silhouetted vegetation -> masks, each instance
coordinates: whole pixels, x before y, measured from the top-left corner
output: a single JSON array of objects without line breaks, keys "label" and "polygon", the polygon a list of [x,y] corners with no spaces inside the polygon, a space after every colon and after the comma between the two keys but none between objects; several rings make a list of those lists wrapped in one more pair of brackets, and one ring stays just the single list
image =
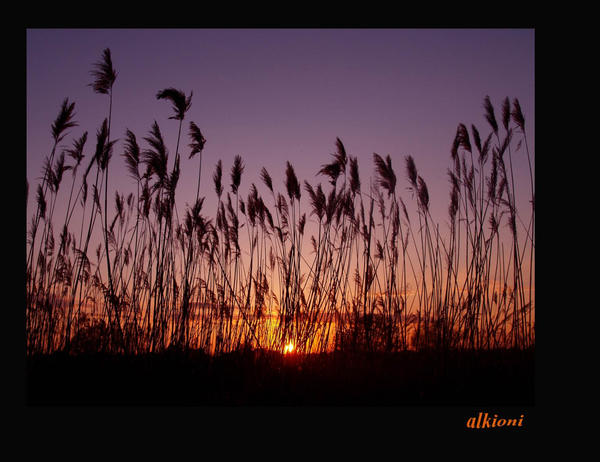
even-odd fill
[{"label": "silhouetted vegetation", "polygon": [[[213,368],[207,357],[252,352],[253,375],[261,373],[260,359],[276,355],[269,367],[288,367],[280,354],[286,344],[293,344],[296,354],[315,353],[301,367],[342,371],[350,357],[366,368],[365,354],[418,353],[470,350],[490,359],[483,350],[529,350],[535,345],[534,240],[535,199],[532,160],[527,141],[524,118],[518,99],[504,99],[498,121],[489,96],[483,102],[490,131],[486,134],[460,123],[448,154],[449,203],[446,223],[438,224],[431,215],[429,190],[413,156],[395,157],[373,153],[374,178],[362,179],[358,161],[337,137],[332,157],[318,171],[319,184],[299,179],[292,164],[287,162],[281,191],[266,167],[259,172],[263,184],[243,184],[247,164],[237,155],[229,172],[220,159],[212,172],[213,197],[200,197],[202,154],[206,141],[198,125],[186,118],[193,96],[171,87],[158,91],[155,98],[171,102],[178,133],[172,156],[156,120],[143,136],[127,129],[121,141],[111,134],[112,88],[119,83],[108,48],[92,71],[94,92],[110,96],[110,109],[96,132],[95,144],[90,146],[87,131],[73,139],[71,148],[59,149],[59,145],[77,126],[74,102],[65,99],[51,128],[50,149],[35,196],[35,212],[27,228],[26,321],[27,353],[33,365],[42,355],[75,354],[95,365],[95,358],[126,354],[134,370],[142,368],[146,357],[167,358],[170,351],[186,352],[202,359],[196,367]],[[522,214],[517,207],[513,156],[527,155],[530,172],[531,209]],[[198,181],[192,205],[178,212],[175,199],[183,161],[187,168],[198,168]],[[111,167],[123,161],[132,182],[132,192],[116,192],[110,205],[108,194]],[[216,215],[210,218],[202,212],[206,201],[217,202]],[[409,364],[414,369],[418,361],[393,360],[387,371]],[[255,394],[260,380],[282,380],[267,376],[251,379],[248,385]],[[65,218],[54,215],[59,200],[67,204]],[[89,249],[95,232],[100,232],[101,242],[96,249]],[[65,368],[72,359],[52,359]],[[229,368],[238,359],[217,363]],[[266,395],[251,398],[257,402],[269,401]],[[188,126],[187,152],[182,137]],[[398,192],[407,186],[409,193],[403,198]],[[71,220],[77,210],[81,222]]]}]

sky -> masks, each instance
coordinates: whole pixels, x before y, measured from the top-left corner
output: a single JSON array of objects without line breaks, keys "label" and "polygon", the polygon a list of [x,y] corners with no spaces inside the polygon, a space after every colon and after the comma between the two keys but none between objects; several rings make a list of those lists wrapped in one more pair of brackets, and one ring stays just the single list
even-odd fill
[{"label": "sky", "polygon": [[[518,98],[525,116],[530,150],[535,151],[535,105],[534,29],[230,29],[28,29],[26,51],[26,114],[27,120],[26,173],[29,186],[28,218],[33,208],[33,193],[40,178],[43,160],[53,147],[49,129],[65,97],[74,102],[79,126],[71,129],[62,146],[66,148],[85,131],[89,131],[85,164],[92,154],[97,130],[108,113],[108,97],[92,92],[90,70],[108,47],[118,74],[113,89],[111,138],[119,138],[112,155],[109,191],[135,192],[135,183],[127,176],[122,155],[126,128],[134,131],[142,147],[154,120],[159,124],[173,160],[179,122],[168,119],[173,115],[170,102],[155,99],[157,91],[172,86],[194,96],[182,132],[182,173],[177,193],[179,211],[195,199],[199,157],[188,160],[188,125],[194,120],[207,140],[203,155],[201,194],[206,196],[205,211],[211,217],[216,200],[211,177],[218,159],[222,159],[226,182],[235,155],[241,155],[246,165],[240,189],[245,197],[252,182],[264,193],[259,174],[263,165],[269,170],[278,189],[282,190],[286,161],[291,161],[301,182],[329,184],[326,177],[316,175],[322,164],[330,162],[337,136],[342,140],[348,154],[358,158],[363,186],[373,177],[373,153],[391,156],[398,180],[397,193],[407,200],[409,196],[404,168],[404,156],[413,155],[419,173],[428,184],[432,214],[443,223],[447,214],[449,188],[447,170],[450,165],[450,149],[459,123],[476,125],[484,138],[490,131],[484,117],[483,100],[488,94],[499,115],[503,98]],[[529,173],[526,155],[522,151],[514,157],[519,207],[528,209]]]}]

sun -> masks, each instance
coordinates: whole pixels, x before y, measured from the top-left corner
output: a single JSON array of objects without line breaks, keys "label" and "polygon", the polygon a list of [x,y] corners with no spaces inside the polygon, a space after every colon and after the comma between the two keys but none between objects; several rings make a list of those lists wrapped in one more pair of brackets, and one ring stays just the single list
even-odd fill
[{"label": "sun", "polygon": [[295,347],[293,343],[291,342],[289,342],[284,348],[284,354],[292,353],[293,352]]}]

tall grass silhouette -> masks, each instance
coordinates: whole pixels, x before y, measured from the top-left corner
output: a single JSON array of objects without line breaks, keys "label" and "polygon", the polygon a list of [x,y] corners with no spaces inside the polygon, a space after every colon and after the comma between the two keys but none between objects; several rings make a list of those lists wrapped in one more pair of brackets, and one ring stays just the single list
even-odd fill
[{"label": "tall grass silhouette", "polygon": [[[364,181],[356,157],[349,155],[341,139],[336,138],[331,158],[319,168],[315,184],[297,178],[293,164],[287,162],[280,189],[266,167],[260,170],[261,185],[243,183],[247,166],[239,155],[228,170],[219,159],[212,172],[213,197],[200,197],[205,139],[199,127],[190,120],[185,143],[184,121],[193,97],[171,87],[156,92],[156,99],[170,101],[179,132],[172,157],[156,120],[144,135],[125,129],[119,154],[111,129],[113,85],[119,84],[109,48],[92,70],[94,92],[109,96],[109,111],[96,132],[95,146],[90,147],[87,131],[75,136],[69,149],[59,150],[59,143],[77,127],[75,103],[65,99],[51,128],[50,148],[35,195],[35,209],[27,230],[26,275],[26,334],[27,354],[100,351],[133,354],[198,348],[213,355],[245,349],[283,350],[289,343],[299,353],[375,351],[529,348],[535,345],[535,191],[532,156],[527,141],[524,118],[518,99],[502,101],[499,124],[489,96],[484,99],[483,109],[490,131],[485,136],[473,125],[458,124],[448,157],[449,202],[446,223],[437,223],[431,213],[429,189],[412,155],[398,159],[373,153],[373,176]],[[193,204],[178,212],[175,200],[182,164],[199,171]],[[113,204],[108,203],[109,173],[115,162],[124,162],[133,192],[116,192]],[[528,160],[530,185],[515,184],[513,157],[525,154]],[[517,187],[529,189],[531,208],[524,216],[517,208]],[[216,214],[209,218],[202,210],[206,201],[216,201]],[[57,201],[67,202],[65,218],[54,216]],[[103,237],[95,251],[89,247],[95,230]],[[400,183],[409,189],[406,198],[399,195]],[[67,192],[61,186],[69,172],[71,177]],[[78,210],[80,224],[71,220]]]}]

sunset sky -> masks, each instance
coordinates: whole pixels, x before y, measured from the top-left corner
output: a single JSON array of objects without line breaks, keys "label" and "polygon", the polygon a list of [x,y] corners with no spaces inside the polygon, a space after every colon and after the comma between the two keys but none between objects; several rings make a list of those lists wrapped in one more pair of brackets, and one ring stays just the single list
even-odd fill
[{"label": "sunset sky", "polygon": [[[198,157],[188,161],[188,127],[191,120],[197,124],[207,140],[203,155],[201,194],[206,196],[205,213],[211,217],[216,200],[211,178],[216,162],[222,158],[227,188],[234,155],[241,154],[246,167],[240,188],[244,197],[253,181],[261,192],[265,191],[258,174],[264,165],[272,175],[277,188],[282,189],[286,160],[292,163],[300,180],[327,185],[327,178],[315,175],[322,164],[329,162],[339,136],[349,155],[358,157],[362,182],[366,189],[373,174],[372,154],[391,155],[398,180],[397,193],[407,198],[404,156],[411,154],[429,189],[432,214],[443,224],[447,213],[449,188],[447,170],[450,165],[450,150],[458,123],[475,124],[485,138],[489,132],[482,104],[488,94],[499,116],[501,102],[506,96],[519,99],[525,117],[531,151],[535,151],[534,68],[534,29],[477,30],[473,29],[373,29],[200,29],[196,30],[162,29],[28,29],[27,34],[27,171],[29,186],[29,218],[43,160],[53,146],[49,130],[65,97],[74,102],[78,124],[63,141],[64,147],[70,147],[74,138],[88,130],[85,164],[93,152],[96,133],[108,111],[108,96],[94,93],[90,85],[92,64],[100,60],[103,49],[110,48],[118,75],[114,87],[111,138],[119,138],[111,162],[110,189],[128,193],[135,190],[135,184],[126,174],[122,151],[125,129],[133,130],[142,146],[154,120],[158,122],[173,160],[178,123],[171,119],[171,103],[156,99],[157,91],[171,86],[188,93],[193,90],[192,106],[185,118],[181,147],[182,173],[177,194],[178,209],[182,210],[195,199]],[[514,157],[519,208],[527,211],[529,173],[526,154],[520,152]],[[58,204],[56,214],[63,217]]]}]

